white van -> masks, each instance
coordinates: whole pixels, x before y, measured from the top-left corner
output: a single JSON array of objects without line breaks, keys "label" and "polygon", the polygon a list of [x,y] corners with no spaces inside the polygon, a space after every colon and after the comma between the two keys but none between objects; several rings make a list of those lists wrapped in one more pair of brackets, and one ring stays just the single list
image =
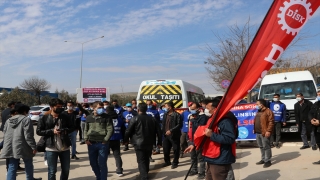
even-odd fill
[{"label": "white van", "polygon": [[316,102],[316,95],[317,97],[316,91],[317,89],[316,84],[312,75],[309,71],[297,71],[295,72],[290,72],[268,75],[266,75],[263,79],[261,83],[259,94],[258,98],[261,99],[272,100],[274,94],[280,94],[280,98],[281,102],[285,104],[287,109],[287,125],[280,130],[283,132],[298,132],[298,128],[296,125],[294,110],[294,105],[297,101],[296,100],[296,93],[302,93],[305,99],[311,100],[312,102]]}]

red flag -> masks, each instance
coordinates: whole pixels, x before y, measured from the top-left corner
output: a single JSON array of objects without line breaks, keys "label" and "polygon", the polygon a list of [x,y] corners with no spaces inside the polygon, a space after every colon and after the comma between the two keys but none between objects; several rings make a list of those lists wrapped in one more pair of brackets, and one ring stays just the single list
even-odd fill
[{"label": "red flag", "polygon": [[194,142],[196,146],[200,145],[204,137],[204,129],[212,125],[211,123],[213,119],[215,125],[230,109],[256,86],[262,79],[276,62],[277,60],[302,28],[314,13],[320,5],[320,0],[275,0],[269,10],[246,54],[236,74],[218,108],[217,115],[210,118],[206,126],[204,127],[198,128],[194,136]]}]

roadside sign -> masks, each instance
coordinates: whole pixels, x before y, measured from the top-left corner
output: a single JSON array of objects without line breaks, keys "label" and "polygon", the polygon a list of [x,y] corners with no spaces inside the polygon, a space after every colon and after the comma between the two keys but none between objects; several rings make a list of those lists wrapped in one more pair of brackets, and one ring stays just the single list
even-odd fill
[{"label": "roadside sign", "polygon": [[110,97],[109,88],[105,87],[103,88],[97,87],[93,87],[95,88],[77,88],[77,101],[80,103],[90,103],[98,101],[110,101]]},{"label": "roadside sign", "polygon": [[222,88],[227,89],[229,87],[230,83],[230,81],[228,80],[223,80],[221,83]]}]

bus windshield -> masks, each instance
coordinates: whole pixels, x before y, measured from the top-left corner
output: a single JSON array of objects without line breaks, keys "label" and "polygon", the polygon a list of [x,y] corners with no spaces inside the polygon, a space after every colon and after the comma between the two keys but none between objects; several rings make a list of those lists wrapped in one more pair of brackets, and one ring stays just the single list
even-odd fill
[{"label": "bus windshield", "polygon": [[313,81],[312,80],[308,80],[306,81],[299,81],[282,83],[270,84],[263,85],[261,86],[259,98],[268,100],[272,100],[274,94],[280,94],[282,100],[287,99],[295,99],[297,93],[302,93],[304,96],[304,98],[316,99],[316,89]]}]

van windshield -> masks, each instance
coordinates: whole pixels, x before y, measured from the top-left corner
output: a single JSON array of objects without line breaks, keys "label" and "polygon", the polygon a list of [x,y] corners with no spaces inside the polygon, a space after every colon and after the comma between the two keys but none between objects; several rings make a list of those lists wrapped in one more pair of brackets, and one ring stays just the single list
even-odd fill
[{"label": "van windshield", "polygon": [[304,98],[308,98],[315,99],[316,97],[316,89],[313,81],[311,80],[307,80],[309,81],[300,81],[283,83],[271,84],[262,85],[260,90],[260,94],[259,98],[270,100],[272,100],[274,94],[280,94],[281,99],[295,99],[297,93],[302,93],[304,96]]}]

